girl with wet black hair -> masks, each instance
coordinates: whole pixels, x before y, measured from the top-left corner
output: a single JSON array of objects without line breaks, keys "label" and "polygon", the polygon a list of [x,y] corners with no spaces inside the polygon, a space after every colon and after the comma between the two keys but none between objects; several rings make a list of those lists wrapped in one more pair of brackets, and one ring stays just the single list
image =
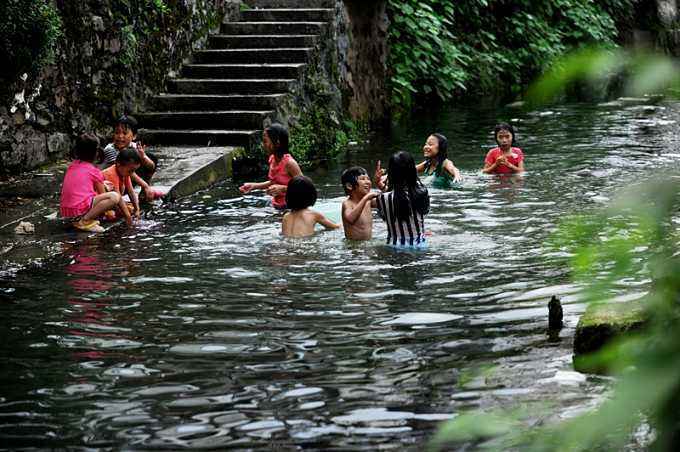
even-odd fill
[{"label": "girl with wet black hair", "polygon": [[426,177],[432,176],[432,186],[436,188],[450,188],[453,182],[460,182],[462,178],[460,171],[455,166],[451,160],[447,158],[448,141],[444,135],[438,133],[434,133],[428,137],[423,148],[423,153],[426,160],[416,166],[418,173]]},{"label": "girl with wet black hair", "polygon": [[494,137],[498,147],[492,149],[487,153],[482,171],[487,174],[509,174],[520,173],[524,171],[524,156],[523,152],[519,147],[515,147],[515,131],[513,127],[506,123],[498,123],[494,129]]},{"label": "girl with wet black hair", "polygon": [[387,184],[385,188],[381,177],[382,173],[379,161],[376,170],[376,185],[387,190],[376,198],[379,216],[386,222],[388,231],[387,244],[394,246],[420,247],[425,245],[425,234],[424,217],[429,211],[430,203],[428,191],[419,180],[414,159],[410,153],[402,151],[392,155],[389,160],[387,174]]},{"label": "girl with wet black hair", "polygon": [[241,193],[246,194],[253,190],[266,190],[267,194],[273,197],[272,204],[276,209],[282,210],[286,208],[286,193],[288,184],[292,178],[303,174],[298,164],[293,158],[289,152],[289,137],[287,129],[282,125],[277,123],[273,123],[264,130],[263,134],[262,147],[269,156],[269,164],[268,181],[258,183],[256,182],[249,182],[242,185],[239,189]]}]

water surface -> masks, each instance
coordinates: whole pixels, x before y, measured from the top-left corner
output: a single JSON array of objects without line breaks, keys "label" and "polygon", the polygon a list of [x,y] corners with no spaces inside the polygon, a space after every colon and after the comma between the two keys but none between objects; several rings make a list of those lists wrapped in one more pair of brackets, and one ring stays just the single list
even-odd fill
[{"label": "water surface", "polygon": [[[242,197],[231,181],[175,205],[155,209],[138,229],[119,228],[97,237],[58,235],[60,251],[40,267],[0,276],[1,337],[0,442],[4,448],[37,447],[163,449],[236,447],[283,450],[301,445],[311,449],[373,450],[421,447],[441,421],[473,408],[491,409],[535,402],[553,406],[536,414],[537,420],[551,421],[571,416],[597,404],[607,389],[606,379],[573,373],[570,350],[575,324],[584,308],[570,279],[566,254],[545,249],[544,242],[561,218],[605,205],[615,191],[678,165],[677,104],[610,106],[569,105],[535,112],[470,109],[420,117],[369,148],[350,153],[329,170],[312,173],[320,194],[320,208],[327,210],[344,199],[338,176],[344,167],[357,163],[372,169],[376,160],[402,148],[419,154],[428,133],[439,130],[450,138],[449,154],[466,178],[456,190],[431,190],[432,208],[425,225],[433,233],[426,251],[396,252],[382,245],[386,227],[376,218],[373,242],[347,243],[341,231],[323,232],[310,239],[284,240],[279,236],[280,216],[267,206],[264,194]],[[518,129],[518,145],[525,150],[527,173],[523,178],[499,179],[478,174],[486,151],[494,145],[491,130],[498,119],[511,120]],[[557,344],[546,341],[547,301],[553,294],[563,298],[566,325]],[[649,281],[644,274],[622,282],[612,297],[643,293]]]}]

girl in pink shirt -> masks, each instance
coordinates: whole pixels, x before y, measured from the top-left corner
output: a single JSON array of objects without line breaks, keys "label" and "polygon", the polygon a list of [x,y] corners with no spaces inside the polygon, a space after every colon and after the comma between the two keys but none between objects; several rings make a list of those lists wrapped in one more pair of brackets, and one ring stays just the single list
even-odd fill
[{"label": "girl in pink shirt", "polygon": [[494,130],[494,136],[497,143],[498,147],[492,149],[487,153],[484,164],[483,172],[487,174],[511,174],[524,172],[524,156],[521,149],[513,146],[515,135],[514,129],[511,125],[504,123],[499,123]]},{"label": "girl in pink shirt", "polygon": [[280,124],[274,123],[264,130],[263,137],[262,146],[269,156],[269,166],[268,181],[259,183],[245,183],[238,189],[245,194],[253,190],[262,189],[266,190],[267,194],[273,197],[272,201],[272,205],[276,208],[281,210],[286,208],[286,194],[288,183],[292,178],[302,175],[301,169],[298,164],[288,152],[288,144],[289,140],[288,131]]},{"label": "girl in pink shirt", "polygon": [[94,134],[84,133],[78,137],[74,152],[76,158],[67,169],[64,179],[61,193],[60,206],[61,216],[69,221],[76,229],[93,232],[103,232],[104,230],[96,219],[105,212],[121,202],[121,196],[115,192],[106,192],[104,186],[104,179],[101,171],[93,164],[99,149],[99,140]]}]

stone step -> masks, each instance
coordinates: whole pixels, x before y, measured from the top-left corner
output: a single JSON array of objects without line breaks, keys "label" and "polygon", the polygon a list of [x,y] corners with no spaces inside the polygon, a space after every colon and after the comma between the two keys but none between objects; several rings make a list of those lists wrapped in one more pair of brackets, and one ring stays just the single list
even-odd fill
[{"label": "stone step", "polygon": [[212,130],[224,128],[239,128],[258,129],[262,128],[264,120],[269,116],[273,114],[273,111],[233,111],[183,111],[161,112],[152,112],[140,114],[138,116],[142,127],[148,129],[179,129]]},{"label": "stone step", "polygon": [[209,43],[208,47],[214,49],[232,49],[255,48],[267,48],[282,47],[289,48],[312,47],[316,46],[318,35],[213,35],[209,37]]},{"label": "stone step", "polygon": [[139,135],[144,142],[153,145],[185,145],[208,146],[240,146],[248,149],[252,149],[258,144],[261,130],[223,130],[219,129],[211,130],[163,129],[139,129]]},{"label": "stone step", "polygon": [[245,0],[244,3],[251,8],[335,8],[335,0]]},{"label": "stone step", "polygon": [[326,22],[230,22],[221,24],[221,34],[236,35],[316,35],[323,33]]},{"label": "stone step", "polygon": [[291,9],[252,9],[241,11],[241,20],[247,22],[275,22],[279,21],[288,22],[328,22],[333,18],[334,9],[311,9],[293,8]]},{"label": "stone step", "polygon": [[270,49],[265,48],[261,49],[224,49],[202,50],[194,52],[193,59],[194,63],[205,64],[216,64],[220,63],[233,64],[237,63],[252,64],[277,63],[306,63],[311,53],[313,48],[278,48]]},{"label": "stone step", "polygon": [[182,69],[182,74],[183,78],[233,79],[291,79],[300,77],[305,64],[299,63],[293,64],[193,64],[185,65]]},{"label": "stone step", "polygon": [[269,94],[286,93],[296,80],[292,79],[184,79],[175,79],[168,82],[168,87],[172,93],[183,94]]},{"label": "stone step", "polygon": [[278,103],[287,95],[282,94],[240,95],[191,94],[171,94],[165,93],[152,97],[151,102],[151,107],[157,111],[189,111],[222,110],[242,109],[247,110],[267,110],[275,108]]}]

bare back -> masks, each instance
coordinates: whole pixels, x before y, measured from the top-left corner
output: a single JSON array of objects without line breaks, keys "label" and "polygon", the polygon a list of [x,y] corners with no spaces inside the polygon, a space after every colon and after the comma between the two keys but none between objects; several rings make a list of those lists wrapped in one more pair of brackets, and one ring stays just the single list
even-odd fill
[{"label": "bare back", "polygon": [[289,212],[284,215],[282,222],[282,234],[287,237],[307,237],[313,235],[315,231],[315,225],[318,223],[329,229],[335,229],[339,227],[320,213],[308,208]]}]

